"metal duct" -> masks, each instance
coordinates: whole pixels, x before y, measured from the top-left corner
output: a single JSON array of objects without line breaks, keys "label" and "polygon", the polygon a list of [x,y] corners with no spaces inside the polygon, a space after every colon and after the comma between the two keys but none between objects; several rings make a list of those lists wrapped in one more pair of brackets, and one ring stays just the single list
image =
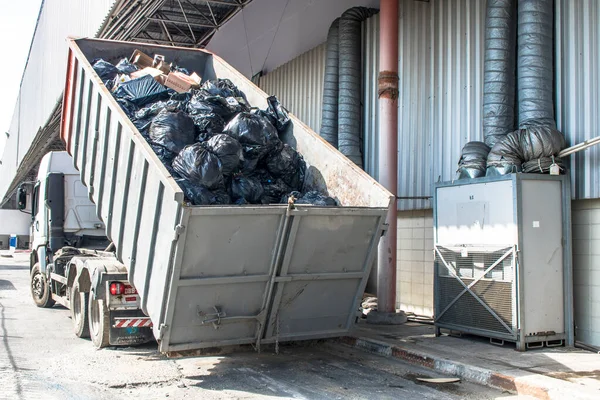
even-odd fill
[{"label": "metal duct", "polygon": [[483,98],[483,131],[486,144],[490,147],[514,130],[515,118],[515,82],[516,28],[516,0],[488,0],[486,12],[485,45],[484,79]]},{"label": "metal duct", "polygon": [[361,138],[361,103],[361,22],[378,12],[378,10],[364,7],[353,7],[342,13],[339,24],[339,69],[338,140],[339,150],[361,168],[363,164],[360,146]]},{"label": "metal duct", "polygon": [[518,84],[518,113],[519,127],[524,128],[534,125],[555,128],[553,92],[553,0],[519,0],[518,7],[518,62],[517,66]]},{"label": "metal duct", "polygon": [[322,117],[320,135],[332,145],[338,149],[338,111],[339,79],[339,22],[340,18],[337,18],[331,25],[329,30],[327,40],[326,61],[323,92]]}]

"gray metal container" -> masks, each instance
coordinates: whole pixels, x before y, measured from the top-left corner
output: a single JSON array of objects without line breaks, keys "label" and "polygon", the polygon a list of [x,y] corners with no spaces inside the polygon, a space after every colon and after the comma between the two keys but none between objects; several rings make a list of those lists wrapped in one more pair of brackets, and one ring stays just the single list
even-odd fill
[{"label": "gray metal container", "polygon": [[306,189],[327,190],[343,207],[285,206],[185,206],[183,193],[145,140],[127,117],[91,67],[90,60],[101,58],[111,61],[130,56],[135,48],[150,54],[163,54],[169,60],[198,73],[205,79],[228,78],[243,91],[252,106],[265,108],[267,95],[241,74],[214,54],[201,50],[89,39],[69,39],[69,53],[61,134],[101,219],[106,223],[108,236],[116,245],[118,258],[128,267],[130,279],[140,294],[143,311],[151,317],[161,352],[226,345],[320,338],[344,335],[352,327],[393,196],[295,117],[291,116],[293,125],[282,139],[302,153],[307,164]]}]

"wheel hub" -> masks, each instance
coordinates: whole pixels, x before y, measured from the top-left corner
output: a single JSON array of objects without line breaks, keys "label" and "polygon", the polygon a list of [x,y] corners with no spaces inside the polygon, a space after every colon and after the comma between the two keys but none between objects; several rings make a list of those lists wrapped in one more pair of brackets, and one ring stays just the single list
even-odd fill
[{"label": "wheel hub", "polygon": [[40,274],[38,274],[40,273],[36,274],[32,280],[32,288],[33,292],[36,297],[41,299],[43,295],[43,291],[42,278]]}]

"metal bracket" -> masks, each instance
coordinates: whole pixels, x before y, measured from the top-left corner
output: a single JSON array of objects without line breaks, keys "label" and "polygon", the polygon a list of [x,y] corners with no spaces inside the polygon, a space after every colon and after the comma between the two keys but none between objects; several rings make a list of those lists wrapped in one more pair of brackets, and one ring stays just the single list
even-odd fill
[{"label": "metal bracket", "polygon": [[218,329],[221,322],[221,318],[226,318],[226,313],[221,311],[219,307],[213,306],[215,313],[208,314],[201,310],[199,305],[197,308],[197,312],[200,317],[207,317],[200,322],[204,325],[212,322],[214,329]]},{"label": "metal bracket", "polygon": [[176,242],[179,238],[180,235],[185,231],[185,227],[184,225],[178,224],[175,228],[174,233],[173,242]]}]

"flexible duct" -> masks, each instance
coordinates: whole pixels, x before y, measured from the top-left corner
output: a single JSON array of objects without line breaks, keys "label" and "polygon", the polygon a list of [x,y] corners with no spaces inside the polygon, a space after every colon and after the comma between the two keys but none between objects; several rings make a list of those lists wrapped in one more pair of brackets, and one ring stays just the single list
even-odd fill
[{"label": "flexible duct", "polygon": [[534,125],[556,128],[556,124],[554,119],[553,76],[553,0],[519,0],[518,11],[518,62],[517,66],[518,84],[518,114],[519,126],[523,128]]},{"label": "flexible duct", "polygon": [[483,98],[483,131],[486,144],[491,147],[506,135],[514,130],[515,116],[515,82],[516,28],[516,0],[488,0],[486,12],[485,45],[484,79]]},{"label": "flexible duct", "polygon": [[[511,133],[492,147],[487,159],[487,175],[500,175],[523,170],[527,172],[543,172],[555,163],[560,167],[559,160],[554,157],[566,146],[564,135],[556,129],[556,123],[554,119],[553,76],[553,0],[518,0],[518,48],[517,69],[518,111],[519,129]],[[545,168],[549,160],[553,161]]]},{"label": "flexible duct", "polygon": [[361,136],[361,35],[361,22],[378,12],[378,10],[364,7],[353,7],[342,13],[339,24],[339,92],[338,115],[338,140],[339,150],[356,164],[362,168],[362,155],[360,146]]},{"label": "flexible duct", "polygon": [[331,25],[329,30],[327,40],[326,61],[323,92],[322,117],[320,135],[332,145],[337,148],[338,146],[338,117],[339,71],[339,17]]}]

